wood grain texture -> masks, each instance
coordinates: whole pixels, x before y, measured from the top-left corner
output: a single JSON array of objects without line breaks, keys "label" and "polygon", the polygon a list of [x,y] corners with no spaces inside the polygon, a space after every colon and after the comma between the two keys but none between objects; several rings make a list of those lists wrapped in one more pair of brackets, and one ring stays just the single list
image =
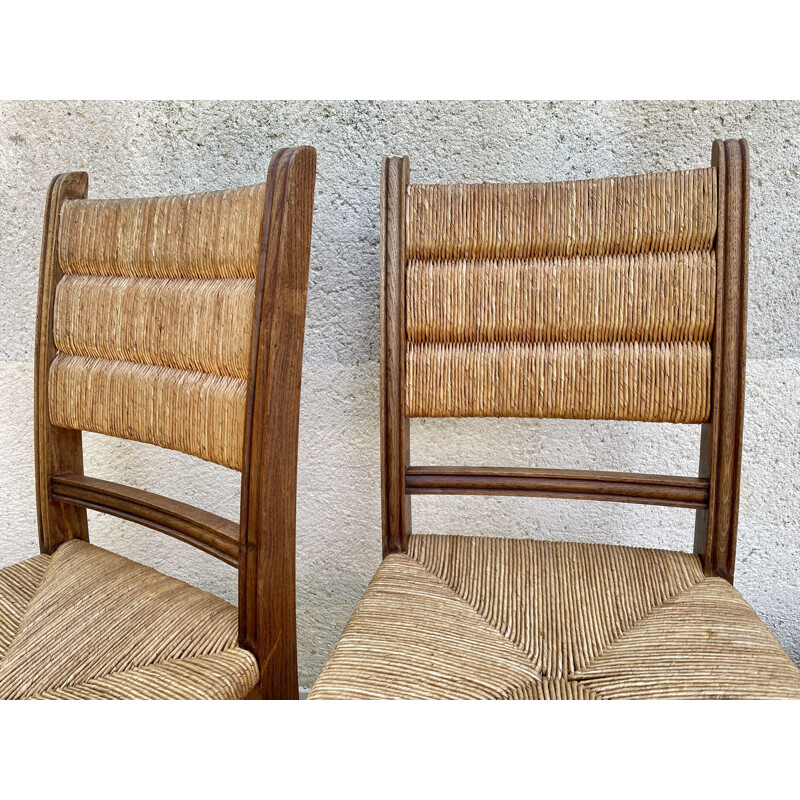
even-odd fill
[{"label": "wood grain texture", "polygon": [[381,418],[381,485],[383,553],[405,552],[411,528],[411,505],[405,491],[405,472],[409,462],[409,426],[405,408],[406,367],[405,268],[406,195],[409,181],[409,163],[407,158],[384,158],[382,169],[381,198],[381,365],[380,388]]},{"label": "wood grain texture", "polygon": [[84,171],[56,175],[49,187],[45,210],[37,310],[34,400],[34,422],[37,510],[40,548],[43,553],[53,553],[61,543],[75,537],[88,541],[86,509],[56,500],[50,496],[50,480],[53,475],[67,472],[77,474],[83,473],[82,436],[81,431],[59,428],[51,424],[49,413],[48,372],[56,354],[53,332],[53,309],[56,287],[62,275],[58,254],[58,236],[62,207],[66,201],[86,198],[88,187],[88,175]]},{"label": "wood grain texture", "polygon": [[51,494],[54,500],[96,510],[138,523],[191,544],[237,568],[239,557],[239,526],[234,522],[187,504],[152,493],[116,483],[82,475],[65,474],[51,477]]},{"label": "wood grain texture", "polygon": [[749,155],[746,140],[714,141],[712,163],[718,174],[718,218],[716,243],[717,277],[716,321],[712,342],[712,410],[710,423],[703,425],[699,475],[709,479],[709,507],[697,513],[694,550],[702,555],[705,573],[733,581],[735,562],[743,430],[746,346],[747,277],[749,229]]},{"label": "wood grain texture", "polygon": [[414,466],[406,470],[406,492],[410,494],[428,494],[526,496],[599,500],[693,508],[705,508],[708,500],[708,481],[700,478],[664,475],[598,471],[476,467],[436,467]]},{"label": "wood grain texture", "polygon": [[257,282],[256,307],[246,422],[240,522],[239,644],[254,653],[260,666],[260,681],[251,696],[255,698],[298,699],[295,600],[295,519],[300,388],[315,176],[316,152],[311,146],[279,150],[273,157],[269,170],[263,234]]}]

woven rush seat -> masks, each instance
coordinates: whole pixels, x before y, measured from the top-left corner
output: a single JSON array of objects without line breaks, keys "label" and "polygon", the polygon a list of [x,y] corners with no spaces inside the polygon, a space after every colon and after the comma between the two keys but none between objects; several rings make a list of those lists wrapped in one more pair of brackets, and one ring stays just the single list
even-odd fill
[{"label": "woven rush seat", "polygon": [[800,698],[800,672],[753,610],[724,578],[705,577],[698,555],[641,548],[462,536],[410,535],[407,553],[388,555],[378,569],[311,692],[308,699],[598,699],[671,698],[698,699]]},{"label": "woven rush seat", "polygon": [[0,570],[0,699],[240,699],[246,697],[260,677],[255,655],[237,646],[237,609],[227,602],[159,572],[77,539],[64,543],[52,556],[40,555]]}]

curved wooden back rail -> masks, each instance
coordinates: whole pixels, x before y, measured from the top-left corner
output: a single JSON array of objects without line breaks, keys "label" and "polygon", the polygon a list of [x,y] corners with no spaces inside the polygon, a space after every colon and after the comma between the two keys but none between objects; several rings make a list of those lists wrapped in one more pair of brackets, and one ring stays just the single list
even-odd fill
[{"label": "curved wooden back rail", "polygon": [[482,494],[590,499],[692,508],[707,508],[710,482],[702,478],[649,474],[595,471],[512,468],[439,467],[410,467],[405,472],[406,494]]},{"label": "curved wooden back rail", "polygon": [[[744,377],[748,193],[748,159],[745,141],[714,142],[711,168],[644,176],[550,184],[439,186],[412,186],[407,158],[387,158],[383,165],[382,202],[381,381],[383,552],[405,552],[411,527],[410,494],[486,494],[576,498],[697,508],[695,549],[702,554],[706,572],[732,580],[740,466]],[[414,416],[522,416],[697,423],[703,426],[699,477],[566,470],[411,466],[408,418]]]},{"label": "curved wooden back rail", "polygon": [[[220,192],[141,200],[87,201],[87,173],[59,174],[50,185],[45,216],[37,325],[35,415],[37,500],[41,552],[51,553],[71,537],[89,540],[85,508],[102,511],[171,535],[239,568],[239,639],[259,661],[260,681],[252,696],[263,698],[297,698],[295,611],[295,505],[300,386],[316,158],[313,147],[281,149],[272,158],[265,184]],[[163,496],[83,475],[81,430],[129,438],[188,453],[242,471],[240,524]]]},{"label": "curved wooden back rail", "polygon": [[187,504],[125,485],[77,474],[64,474],[51,477],[50,483],[52,500],[99,511],[128,520],[167,534],[192,545],[235,567],[239,565],[239,525],[227,519]]}]

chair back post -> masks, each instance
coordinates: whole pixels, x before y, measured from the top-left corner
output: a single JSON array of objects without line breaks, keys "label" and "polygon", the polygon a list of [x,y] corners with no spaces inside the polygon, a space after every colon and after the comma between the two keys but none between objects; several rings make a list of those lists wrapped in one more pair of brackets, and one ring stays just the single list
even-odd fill
[{"label": "chair back post", "polygon": [[406,192],[409,181],[409,161],[407,157],[384,158],[382,169],[381,194],[381,270],[380,303],[381,374],[380,382],[381,426],[381,482],[383,554],[406,551],[411,527],[411,501],[406,492],[406,471],[410,459],[409,426],[405,405],[406,322],[405,317],[405,263]]},{"label": "chair back post", "polygon": [[251,697],[267,699],[298,699],[295,597],[295,530],[300,386],[315,177],[316,152],[311,146],[280,150],[273,156],[268,174],[264,224],[257,287],[245,429],[240,525],[239,585],[239,644],[254,653],[259,663],[260,680]]},{"label": "chair back post", "polygon": [[49,391],[48,378],[50,367],[56,355],[53,328],[53,312],[56,287],[62,276],[58,254],[58,237],[61,209],[64,202],[71,199],[86,199],[88,189],[88,175],[85,171],[57,175],[52,181],[48,191],[45,209],[38,294],[35,354],[34,420],[36,497],[40,551],[51,555],[62,542],[77,537],[88,542],[88,526],[85,508],[54,499],[50,489],[51,478],[62,473],[83,474],[82,431],[57,427],[51,424],[49,413]]},{"label": "chair back post", "polygon": [[744,406],[746,342],[747,278],[749,229],[749,154],[746,140],[714,141],[711,164],[717,169],[718,191],[718,215],[715,247],[717,264],[716,314],[712,345],[712,407],[710,420],[702,426],[699,476],[709,480],[709,508],[697,511],[695,534],[695,552],[701,554],[705,573],[733,581],[735,562],[740,484]]}]

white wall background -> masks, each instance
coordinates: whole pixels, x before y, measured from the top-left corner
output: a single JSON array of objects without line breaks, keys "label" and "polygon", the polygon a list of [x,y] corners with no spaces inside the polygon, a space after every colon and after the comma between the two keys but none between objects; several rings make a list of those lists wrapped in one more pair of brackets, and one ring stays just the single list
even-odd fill
[{"label": "white wall background", "polygon": [[[416,182],[545,181],[632,174],[708,165],[712,139],[746,136],[751,146],[752,180],[749,328],[743,476],[736,583],[795,660],[800,663],[800,275],[800,103],[769,103],[267,102],[9,102],[0,108],[0,566],[37,553],[32,422],[34,333],[41,226],[47,185],[56,172],[84,169],[90,173],[90,197],[145,196],[231,187],[264,180],[271,153],[281,145],[313,144],[319,154],[302,394],[297,547],[300,684],[311,685],[380,559],[378,406],[379,164],[384,155],[408,155]],[[680,426],[626,423],[496,420],[432,420],[412,422],[412,458],[415,463],[478,463],[695,473],[699,432]],[[414,498],[413,517],[417,532],[467,532],[692,549],[693,512],[590,502],[500,498]],[[161,492],[237,519],[239,473],[150,446],[85,435],[86,473]],[[92,540],[236,602],[236,571],[186,545],[127,523],[90,513]]]}]

